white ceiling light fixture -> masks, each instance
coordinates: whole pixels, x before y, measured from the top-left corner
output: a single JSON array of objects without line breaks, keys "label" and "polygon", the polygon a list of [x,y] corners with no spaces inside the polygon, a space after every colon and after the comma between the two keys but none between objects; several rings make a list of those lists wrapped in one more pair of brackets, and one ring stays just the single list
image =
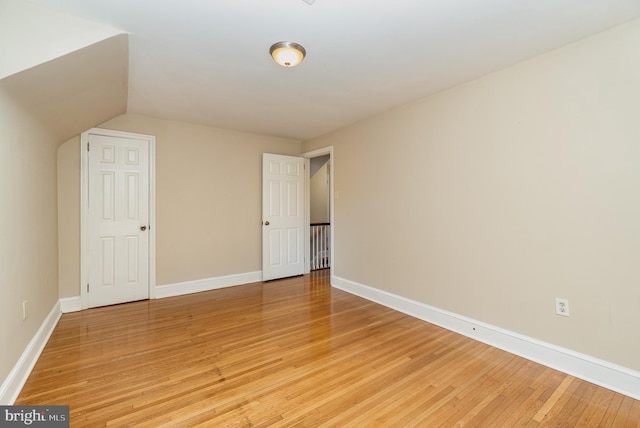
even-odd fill
[{"label": "white ceiling light fixture", "polygon": [[274,44],[270,47],[270,53],[275,62],[284,67],[293,67],[299,64],[304,58],[306,54],[305,48],[298,43],[286,41],[282,41]]}]

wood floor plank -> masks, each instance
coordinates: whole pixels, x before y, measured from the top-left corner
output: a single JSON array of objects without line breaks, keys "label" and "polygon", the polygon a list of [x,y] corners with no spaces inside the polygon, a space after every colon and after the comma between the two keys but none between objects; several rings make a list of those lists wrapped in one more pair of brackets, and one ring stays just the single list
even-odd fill
[{"label": "wood floor plank", "polygon": [[240,427],[303,426],[316,427],[551,426],[638,426],[640,402],[588,383],[330,287],[328,271],[317,271],[310,275],[265,283],[258,283],[173,298],[136,302],[63,315],[15,404],[70,405],[71,427]]}]

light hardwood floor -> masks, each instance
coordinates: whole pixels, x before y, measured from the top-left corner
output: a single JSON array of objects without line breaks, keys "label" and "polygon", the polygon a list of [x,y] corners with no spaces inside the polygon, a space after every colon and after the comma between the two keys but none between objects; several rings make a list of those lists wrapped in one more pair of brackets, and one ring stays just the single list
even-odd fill
[{"label": "light hardwood floor", "polygon": [[402,427],[499,426],[610,427],[640,427],[640,402],[329,287],[328,270],[301,277],[248,285],[178,297],[125,304],[63,315],[16,404],[70,405],[72,427],[128,426],[153,427],[167,426],[264,427],[271,426]]}]

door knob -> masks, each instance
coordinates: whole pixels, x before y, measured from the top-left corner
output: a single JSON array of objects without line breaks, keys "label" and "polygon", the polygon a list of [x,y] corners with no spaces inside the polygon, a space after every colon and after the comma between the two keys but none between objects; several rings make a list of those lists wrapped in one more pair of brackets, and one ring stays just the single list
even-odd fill
[{"label": "door knob", "polygon": [[145,231],[147,228],[147,226],[141,226],[140,229],[141,231]]},{"label": "door knob", "polygon": [[271,224],[270,223],[269,221],[265,221],[265,223],[263,223],[267,226]]}]

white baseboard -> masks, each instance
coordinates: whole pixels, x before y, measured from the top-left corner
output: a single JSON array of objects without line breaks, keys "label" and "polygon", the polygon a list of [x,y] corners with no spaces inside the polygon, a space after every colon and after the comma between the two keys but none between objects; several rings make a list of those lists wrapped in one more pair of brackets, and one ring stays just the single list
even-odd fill
[{"label": "white baseboard", "polygon": [[[254,272],[190,281],[166,285],[157,286],[155,290],[155,298],[163,298],[182,295],[211,290],[262,281],[262,271]],[[82,311],[81,296],[74,296],[60,299],[60,308],[62,313]]]},{"label": "white baseboard", "polygon": [[27,346],[9,374],[0,387],[0,405],[13,405],[29,376],[56,325],[61,316],[60,303],[56,302],[36,333]]},{"label": "white baseboard", "polygon": [[332,286],[334,287],[409,315],[463,335],[576,377],[633,398],[640,399],[640,372],[583,354],[469,318],[416,301],[342,278],[332,276]]},{"label": "white baseboard", "polygon": [[75,297],[61,298],[60,301],[60,309],[62,313],[68,313],[80,311],[82,310],[81,297],[79,296],[73,296]]},{"label": "white baseboard", "polygon": [[226,276],[197,280],[166,285],[156,286],[155,293],[155,298],[163,298],[188,294],[212,290],[262,281],[262,271],[256,271],[247,273],[230,275]]}]

